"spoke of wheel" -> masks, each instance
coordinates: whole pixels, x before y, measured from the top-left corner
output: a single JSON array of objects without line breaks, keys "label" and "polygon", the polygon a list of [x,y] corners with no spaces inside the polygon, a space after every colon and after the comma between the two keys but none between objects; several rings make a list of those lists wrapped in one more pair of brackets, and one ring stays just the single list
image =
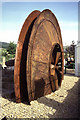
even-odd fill
[{"label": "spoke of wheel", "polygon": [[63,75],[63,72],[58,69],[57,69],[60,74]]},{"label": "spoke of wheel", "polygon": [[54,64],[54,58],[52,57],[51,63]]},{"label": "spoke of wheel", "polygon": [[51,71],[51,75],[55,76],[55,68],[52,68]]},{"label": "spoke of wheel", "polygon": [[54,65],[52,63],[50,67],[51,67],[52,70],[54,67]]},{"label": "spoke of wheel", "polygon": [[63,72],[61,71],[58,72],[62,75],[63,75]]},{"label": "spoke of wheel", "polygon": [[55,66],[56,69],[59,70],[59,66]]},{"label": "spoke of wheel", "polygon": [[59,86],[58,87],[58,82],[57,73],[55,71],[55,77],[54,77],[56,90],[58,90]]},{"label": "spoke of wheel", "polygon": [[61,55],[61,52],[57,52],[55,63],[55,67],[56,65],[57,64],[59,59]]}]

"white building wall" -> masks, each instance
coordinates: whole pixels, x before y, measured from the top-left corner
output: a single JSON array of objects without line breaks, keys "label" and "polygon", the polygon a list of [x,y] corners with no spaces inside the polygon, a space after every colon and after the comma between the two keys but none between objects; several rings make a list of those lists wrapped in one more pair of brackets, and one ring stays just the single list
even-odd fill
[{"label": "white building wall", "polygon": [[75,51],[75,74],[76,76],[80,76],[80,41],[77,46],[76,44]]}]

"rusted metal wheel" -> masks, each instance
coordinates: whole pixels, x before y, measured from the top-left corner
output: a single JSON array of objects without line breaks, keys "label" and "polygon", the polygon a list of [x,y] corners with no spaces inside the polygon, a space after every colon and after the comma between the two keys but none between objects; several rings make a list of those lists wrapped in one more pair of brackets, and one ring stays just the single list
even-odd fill
[{"label": "rusted metal wheel", "polygon": [[16,51],[15,66],[14,77],[15,89],[16,101],[19,102],[24,101],[24,99],[29,102],[42,96],[49,94],[53,91],[57,90],[61,84],[62,78],[63,80],[64,65],[63,60],[64,62],[63,46],[62,41],[60,28],[57,20],[55,16],[51,11],[47,9],[41,12],[37,11],[32,12],[25,22],[22,28],[19,38]]},{"label": "rusted metal wheel", "polygon": [[[45,10],[41,12],[34,23],[33,30],[32,28],[32,33],[30,37],[28,48],[27,59],[27,63],[26,68],[27,70],[26,75],[27,81],[28,87],[27,85],[28,91],[29,101],[36,99],[39,97],[46,95],[57,89],[61,84],[61,83],[63,76],[63,47],[62,43],[61,34],[60,30],[59,25],[56,18],[53,13],[49,10]],[[53,65],[55,66],[54,68],[55,70],[53,72],[55,71],[55,73],[53,73],[53,78],[52,75],[52,70],[50,68],[52,61],[51,62],[52,57],[50,57],[52,52],[52,48],[53,50],[53,57],[54,61]],[[56,64],[59,64],[58,59],[61,58],[61,68],[57,69],[58,65]],[[58,70],[61,69],[60,71]],[[54,80],[55,79],[57,80]],[[53,82],[54,81],[56,82]]]}]

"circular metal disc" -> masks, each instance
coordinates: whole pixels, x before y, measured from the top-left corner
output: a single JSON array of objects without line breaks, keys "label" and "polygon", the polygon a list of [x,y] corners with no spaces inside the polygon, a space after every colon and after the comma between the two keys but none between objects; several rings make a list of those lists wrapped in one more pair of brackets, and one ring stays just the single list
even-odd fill
[{"label": "circular metal disc", "polygon": [[[42,11],[35,21],[33,27],[30,38],[28,47],[27,60],[26,69],[27,69],[26,73],[26,77],[28,86],[27,87],[28,91],[29,101],[36,99],[40,97],[48,94],[52,92],[51,84],[52,84],[49,77],[50,75],[49,68],[50,62],[50,58],[51,50],[54,45],[55,44],[59,44],[62,52],[63,52],[63,48],[61,34],[60,28],[57,20],[55,16],[51,11],[47,9],[47,10]],[[62,67],[63,69],[63,64]]]}]

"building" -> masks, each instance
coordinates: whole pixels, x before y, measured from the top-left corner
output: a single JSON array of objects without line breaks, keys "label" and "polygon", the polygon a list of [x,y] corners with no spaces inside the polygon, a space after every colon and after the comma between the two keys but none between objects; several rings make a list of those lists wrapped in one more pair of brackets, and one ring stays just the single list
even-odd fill
[{"label": "building", "polygon": [[75,74],[76,76],[80,76],[80,41],[79,39],[78,43],[75,48]]}]

